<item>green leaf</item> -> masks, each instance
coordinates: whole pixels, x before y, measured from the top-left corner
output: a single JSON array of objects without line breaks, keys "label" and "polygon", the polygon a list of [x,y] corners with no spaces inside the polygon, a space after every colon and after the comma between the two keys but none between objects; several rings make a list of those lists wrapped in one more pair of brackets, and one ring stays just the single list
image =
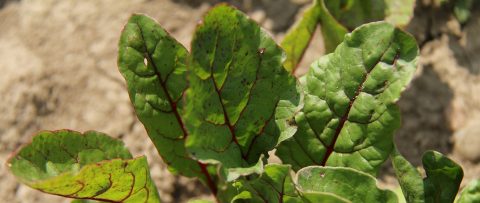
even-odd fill
[{"label": "green leaf", "polygon": [[398,202],[397,197],[394,193],[388,190],[381,190],[376,185],[376,179],[368,174],[356,170],[351,168],[337,167],[331,167],[311,166],[299,170],[296,177],[297,188],[302,193],[319,193],[330,194],[332,199],[335,197],[340,200],[332,201],[333,202]]},{"label": "green leaf", "polygon": [[326,7],[335,19],[350,30],[352,30],[365,23],[383,20],[385,16],[386,5],[385,0],[324,0]]},{"label": "green leaf", "polygon": [[187,88],[188,83],[186,79],[188,54],[187,50],[172,37],[152,19],[144,15],[134,14],[129,20],[122,33],[119,44],[118,66],[127,83],[129,95],[139,119],[143,124],[161,156],[172,172],[190,177],[199,177],[203,180],[207,179],[205,174],[202,170],[202,164],[190,158],[185,148],[185,139],[188,135],[185,128],[182,110],[184,103],[182,97]]},{"label": "green leaf", "polygon": [[189,200],[188,203],[214,203],[214,202],[210,200],[197,199],[195,200]]},{"label": "green leaf", "polygon": [[415,0],[325,0],[326,7],[337,21],[342,25],[347,27],[350,31],[363,24],[376,21],[384,20],[397,26],[402,27],[406,26],[410,21],[413,16]]},{"label": "green leaf", "polygon": [[[190,134],[187,138],[186,145],[190,153],[198,159],[206,163],[221,163],[224,169],[222,173],[229,173],[229,169],[236,168],[248,168],[256,165],[263,167],[258,163],[261,156],[274,148],[280,142],[292,136],[295,131],[296,127],[288,122],[293,116],[299,101],[296,85],[296,79],[283,68],[284,54],[281,48],[254,22],[241,12],[231,7],[224,5],[219,5],[208,12],[197,28],[192,43],[192,56],[189,68],[191,72],[189,76],[190,87],[187,93],[187,128]],[[251,171],[261,171],[260,167]]]},{"label": "green leaf", "polygon": [[386,21],[400,27],[405,27],[411,20],[414,14],[415,0],[385,0],[386,5],[385,16],[386,14],[385,21]]},{"label": "green leaf", "polygon": [[433,151],[427,151],[423,156],[423,165],[427,176],[422,182],[422,178],[418,171],[395,149],[392,153],[392,162],[401,187],[407,201],[409,202],[453,202],[458,191],[463,175],[463,171],[460,166],[440,153]]},{"label": "green leaf", "polygon": [[432,202],[453,202],[458,191],[463,177],[463,171],[461,167],[457,164],[445,156],[438,152],[432,151],[427,151],[422,158],[422,162],[427,176],[424,180],[425,195],[425,199],[427,203]]},{"label": "green leaf", "polygon": [[460,197],[457,202],[460,203],[480,203],[480,181],[479,179],[471,181],[466,187],[465,187],[461,193]]},{"label": "green leaf", "polygon": [[464,24],[469,19],[471,15],[471,11],[473,4],[473,0],[457,0],[455,1],[454,10],[454,14],[455,16],[461,24]]},{"label": "green leaf", "polygon": [[405,198],[408,203],[421,203],[425,202],[424,184],[421,176],[417,169],[400,154],[396,148],[395,148],[391,156],[392,163],[398,180]]},{"label": "green leaf", "polygon": [[288,32],[281,43],[281,46],[285,51],[287,55],[287,58],[284,64],[285,68],[290,72],[295,73],[295,71],[311,41],[318,23],[318,17],[320,13],[320,5],[322,0],[314,0],[311,6],[304,12],[302,17]]},{"label": "green leaf", "polygon": [[290,166],[274,164],[270,164],[265,166],[265,170],[263,174],[259,177],[255,179],[242,179],[235,182],[233,186],[237,187],[238,193],[233,199],[232,202],[273,202],[298,203],[302,202],[296,190],[290,174]]},{"label": "green leaf", "polygon": [[326,53],[330,53],[334,51],[337,46],[343,41],[344,37],[348,32],[347,28],[346,28],[340,23],[332,15],[329,10],[326,6],[324,0],[319,1],[319,19],[321,26],[321,30],[323,37],[324,44]]},{"label": "green leaf", "polygon": [[284,163],[292,165],[294,170],[312,165],[349,167],[375,175],[381,165],[388,157],[393,148],[393,143],[392,139],[394,132],[400,125],[399,111],[395,103],[399,99],[400,94],[411,80],[415,70],[419,51],[414,38],[401,30],[385,22],[365,24],[346,36],[344,41],[337,48],[334,53],[324,56],[314,63],[306,76],[304,105],[302,111],[296,115],[295,121],[298,126],[298,130],[292,138],[282,143],[277,149],[276,154]]},{"label": "green leaf", "polygon": [[313,192],[305,192],[302,194],[302,198],[303,202],[308,203],[319,203],[317,202],[326,203],[352,203],[352,202],[346,199],[340,197],[334,194],[329,193]]},{"label": "green leaf", "polygon": [[74,131],[63,130],[54,132],[47,131],[41,132],[33,138],[33,142],[24,147],[10,159],[8,165],[13,174],[17,177],[19,181],[31,187],[46,193],[72,198],[122,202],[160,202],[156,188],[151,179],[146,158],[140,157],[132,159],[131,155],[122,142],[109,137],[101,133],[90,131],[83,134]]}]

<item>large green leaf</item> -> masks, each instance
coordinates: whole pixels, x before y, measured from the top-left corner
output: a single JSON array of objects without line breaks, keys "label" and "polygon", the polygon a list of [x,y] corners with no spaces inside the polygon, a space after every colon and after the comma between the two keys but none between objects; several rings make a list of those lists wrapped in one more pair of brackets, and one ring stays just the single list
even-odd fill
[{"label": "large green leaf", "polygon": [[233,186],[237,187],[238,193],[233,199],[232,202],[273,202],[298,203],[302,202],[296,190],[290,174],[290,166],[274,164],[270,164],[265,166],[264,173],[259,177],[255,179],[242,179],[235,182]]},{"label": "large green leaf", "polygon": [[123,31],[120,39],[118,61],[119,69],[126,80],[130,97],[138,117],[145,127],[150,137],[164,161],[168,164],[170,171],[190,177],[198,177],[207,183],[214,193],[216,189],[211,176],[207,170],[207,166],[192,159],[185,150],[185,140],[188,135],[184,122],[183,111],[184,101],[182,97],[187,88],[188,83],[186,77],[187,65],[189,54],[185,48],[172,37],[152,19],[144,15],[135,14],[130,18]]},{"label": "large green leaf", "polygon": [[351,168],[337,167],[332,167],[310,166],[311,167],[306,167],[298,171],[296,179],[297,187],[300,192],[312,195],[311,193],[319,193],[325,196],[329,193],[331,202],[349,202],[347,201],[356,202],[398,202],[396,195],[391,191],[379,189],[376,185],[376,179],[370,175]]},{"label": "large green leaf", "polygon": [[442,203],[453,202],[458,191],[463,177],[463,171],[461,167],[453,161],[445,156],[438,152],[432,151],[427,151],[422,158],[422,162],[427,176],[424,180],[425,197],[426,203],[436,203],[440,202]]},{"label": "large green leaf", "polygon": [[[277,46],[271,37],[254,22],[241,12],[229,6],[219,5],[208,12],[201,23],[197,28],[192,43],[192,58],[190,64],[190,87],[187,93],[187,108],[188,118],[187,127],[190,134],[187,138],[186,145],[191,154],[203,162],[210,163],[221,163],[226,173],[233,172],[229,169],[241,170],[243,175],[248,174],[244,169],[249,168],[250,172],[261,172],[262,164],[259,164],[259,158],[273,148],[280,142],[292,136],[297,128],[289,123],[299,101],[296,88],[296,79],[283,68],[284,54],[281,48]],[[228,174],[229,179],[234,179]]]},{"label": "large green leaf", "polygon": [[423,180],[421,175],[416,168],[401,155],[396,148],[395,148],[391,156],[392,163],[398,180],[405,198],[406,202],[411,203],[421,203],[425,202],[425,197]]},{"label": "large green leaf", "polygon": [[83,134],[74,131],[62,130],[53,132],[47,131],[41,132],[33,138],[33,142],[24,147],[9,160],[8,165],[15,176],[23,183],[40,191],[71,198],[86,199],[115,202],[160,202],[156,188],[151,179],[146,158],[142,157],[132,159],[131,155],[122,142],[109,137],[101,133],[90,131]]},{"label": "large green leaf", "polygon": [[344,41],[337,48],[334,53],[325,56],[313,64],[306,77],[304,106],[301,112],[296,115],[295,120],[298,126],[298,131],[292,138],[282,143],[277,149],[276,153],[284,163],[291,164],[295,170],[311,165],[332,166],[342,166],[351,167],[375,175],[381,165],[388,157],[393,147],[393,132],[400,126],[399,111],[395,103],[406,86],[411,80],[416,67],[418,48],[413,37],[389,24],[384,22],[365,24],[346,36]]},{"label": "large green leaf", "polygon": [[470,182],[462,191],[460,197],[457,202],[460,203],[480,203],[480,180],[478,179]]}]

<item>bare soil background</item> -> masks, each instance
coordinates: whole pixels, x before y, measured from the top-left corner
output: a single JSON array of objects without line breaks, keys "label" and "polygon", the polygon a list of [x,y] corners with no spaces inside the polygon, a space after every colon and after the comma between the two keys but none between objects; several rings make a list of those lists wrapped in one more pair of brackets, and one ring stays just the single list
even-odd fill
[{"label": "bare soil background", "polygon": [[[63,198],[43,194],[17,183],[4,164],[11,152],[30,139],[38,130],[73,129],[80,131],[97,130],[124,140],[135,156],[146,154],[149,160],[153,178],[159,189],[163,202],[184,202],[193,197],[209,198],[207,190],[196,180],[172,176],[162,162],[150,141],[141,123],[137,120],[127,94],[125,83],[117,69],[116,63],[117,43],[121,29],[132,12],[145,13],[153,17],[187,48],[197,22],[208,8],[219,1],[215,0],[133,0],[129,1],[111,0],[21,0],[0,0],[0,33],[0,198],[2,202],[69,202]],[[464,184],[480,175],[480,79],[480,5],[475,5],[471,19],[461,26],[452,15],[452,5],[439,6],[428,0],[418,0],[415,17],[407,28],[417,39],[421,47],[421,58],[416,77],[399,102],[402,113],[402,128],[397,132],[396,140],[401,152],[417,166],[421,166],[421,155],[425,150],[434,149],[447,154],[463,166],[465,173]],[[287,28],[293,23],[298,12],[304,8],[309,0],[231,0],[232,4],[242,9],[280,41]],[[304,72],[311,62],[323,54],[321,36],[317,35],[302,65]],[[392,169],[387,164],[382,173],[382,185],[391,188],[396,187]]]}]

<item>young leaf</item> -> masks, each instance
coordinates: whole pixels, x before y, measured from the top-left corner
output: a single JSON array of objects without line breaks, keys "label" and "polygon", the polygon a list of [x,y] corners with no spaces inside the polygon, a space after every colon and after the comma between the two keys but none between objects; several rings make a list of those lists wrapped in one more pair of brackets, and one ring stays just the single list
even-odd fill
[{"label": "young leaf", "polygon": [[160,202],[156,188],[151,179],[146,158],[140,157],[132,159],[131,155],[122,142],[109,137],[101,133],[90,131],[83,134],[74,131],[62,130],[53,132],[47,131],[41,132],[33,138],[33,142],[24,147],[9,160],[8,164],[13,174],[17,177],[19,181],[33,188],[46,193],[72,198],[116,202]]},{"label": "young leaf", "polygon": [[405,198],[408,203],[421,203],[425,202],[424,184],[423,183],[422,177],[416,168],[401,155],[396,148],[395,148],[391,156],[392,163],[398,180]]},{"label": "young leaf", "polygon": [[234,183],[234,186],[237,187],[238,193],[233,199],[231,203],[240,202],[287,202],[291,203],[298,202],[302,202],[296,190],[290,174],[290,166],[274,164],[270,164],[265,166],[264,173],[259,177],[255,179],[251,180],[241,179]]},{"label": "young leaf", "polygon": [[463,190],[457,202],[460,203],[479,203],[480,201],[480,180],[478,179],[469,183]]},{"label": "young leaf", "polygon": [[337,46],[343,41],[344,37],[348,32],[347,28],[346,28],[336,20],[334,16],[333,17],[328,8],[326,7],[325,0],[320,0],[319,5],[319,21],[321,25],[321,30],[326,53],[330,53],[334,51]]},{"label": "young leaf", "polygon": [[331,167],[311,166],[302,169],[298,171],[296,178],[297,187],[300,193],[320,193],[324,195],[329,194],[331,199],[335,198],[339,199],[343,202],[393,202],[399,202],[394,192],[387,190],[381,190],[376,185],[376,179],[368,174],[356,170],[351,168],[337,167]]},{"label": "young leaf", "polygon": [[[187,149],[197,158],[203,162],[210,163],[221,163],[226,173],[233,168],[248,168],[256,165],[263,167],[259,162],[259,157],[275,147],[279,142],[292,136],[295,131],[295,126],[289,125],[288,119],[292,117],[298,103],[298,98],[295,78],[288,73],[282,66],[284,59],[284,54],[267,33],[240,11],[225,5],[219,5],[208,12],[201,23],[197,28],[192,43],[192,58],[190,64],[190,88],[187,93],[188,130],[190,134],[186,142]],[[252,169],[252,171],[261,171],[261,169]]]},{"label": "young leaf", "polygon": [[304,12],[302,17],[288,32],[281,43],[281,47],[286,51],[287,58],[284,64],[286,70],[292,73],[294,73],[304,54],[309,45],[314,33],[318,23],[318,16],[321,10],[319,7],[322,0],[314,0],[311,6]]},{"label": "young leaf", "polygon": [[453,202],[458,191],[463,176],[463,172],[460,166],[440,153],[433,151],[429,151],[424,154],[422,160],[427,177],[422,182],[422,178],[418,172],[405,158],[401,156],[399,152],[395,150],[392,154],[392,160],[396,174],[403,192],[407,201],[409,202]]},{"label": "young leaf", "polygon": [[383,22],[365,24],[346,36],[344,41],[337,48],[334,53],[325,56],[313,64],[306,76],[304,107],[301,112],[296,115],[295,120],[298,126],[298,130],[292,138],[282,143],[277,149],[276,154],[282,159],[283,163],[291,164],[295,170],[311,165],[332,166],[346,166],[375,175],[381,165],[388,157],[393,147],[393,132],[400,126],[399,111],[395,104],[404,88],[411,80],[416,67],[418,48],[413,37],[390,24]]},{"label": "young leaf", "polygon": [[458,191],[463,177],[463,171],[461,167],[457,164],[445,156],[438,152],[432,151],[427,151],[422,158],[422,162],[427,176],[424,180],[425,195],[425,199],[427,203],[432,202],[453,202]]},{"label": "young leaf", "polygon": [[386,3],[384,2],[387,0],[344,0],[340,1],[338,0],[324,0],[327,8],[337,21],[350,30],[352,30],[365,23],[383,20],[385,16]]},{"label": "young leaf", "polygon": [[348,30],[335,19],[329,12],[325,5],[324,0],[314,0],[311,7],[306,10],[299,22],[296,23],[287,33],[281,44],[282,48],[286,51],[287,58],[284,64],[285,68],[293,74],[294,74],[303,56],[311,41],[317,25],[322,24],[321,29],[326,53],[332,53],[339,43],[341,43]]},{"label": "young leaf", "polygon": [[376,21],[384,20],[396,26],[402,27],[408,24],[413,16],[415,0],[346,0],[342,1],[334,0],[325,0],[326,7],[334,17],[338,21],[344,26],[351,30],[363,24]]},{"label": "young leaf", "polygon": [[118,66],[127,83],[129,95],[139,119],[144,125],[150,138],[155,145],[159,153],[171,171],[189,177],[198,177],[207,183],[215,194],[216,187],[206,168],[206,166],[190,158],[185,148],[185,140],[188,135],[185,127],[182,109],[184,105],[183,94],[187,88],[186,69],[189,54],[185,48],[172,37],[152,19],[144,15],[135,14],[131,16],[122,33],[119,44]]}]

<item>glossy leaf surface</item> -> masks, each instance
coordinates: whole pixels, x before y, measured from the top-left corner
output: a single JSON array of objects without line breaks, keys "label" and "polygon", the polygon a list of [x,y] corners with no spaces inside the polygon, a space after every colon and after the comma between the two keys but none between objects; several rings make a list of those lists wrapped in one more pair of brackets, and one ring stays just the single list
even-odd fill
[{"label": "glossy leaf surface", "polygon": [[423,155],[422,160],[423,165],[427,176],[424,180],[425,197],[426,203],[441,202],[453,202],[459,189],[461,182],[463,178],[463,171],[461,167],[453,161],[445,156],[438,152],[432,151],[428,151]]},{"label": "glossy leaf surface", "polygon": [[186,143],[187,148],[191,154],[203,162],[210,163],[221,163],[226,173],[235,173],[240,172],[244,175],[254,172],[261,172],[262,164],[258,164],[260,157],[272,149],[280,142],[292,136],[296,128],[287,121],[292,118],[299,101],[296,88],[296,80],[283,68],[284,54],[270,36],[244,14],[230,6],[219,5],[208,12],[201,23],[197,28],[192,43],[192,56],[190,64],[190,87],[187,93],[187,113],[188,118],[187,127],[190,133]]},{"label": "glossy leaf surface", "polygon": [[399,111],[395,104],[406,86],[411,80],[416,67],[418,48],[413,37],[389,24],[384,22],[365,24],[346,36],[344,42],[338,46],[334,53],[325,56],[313,64],[306,76],[304,104],[302,111],[296,115],[295,121],[298,126],[298,131],[293,137],[280,145],[276,153],[284,163],[291,164],[295,170],[311,165],[351,167],[375,175],[381,165],[388,157],[393,147],[393,132],[400,126]]},{"label": "glossy leaf surface", "polygon": [[132,159],[131,155],[122,142],[109,137],[101,133],[90,131],[83,134],[72,131],[63,130],[54,132],[46,131],[42,132],[35,136],[30,144],[24,147],[8,161],[9,167],[13,174],[23,183],[33,188],[43,192],[71,198],[86,199],[115,202],[160,202],[156,188],[151,179],[146,158],[140,157]]},{"label": "glossy leaf surface", "polygon": [[165,162],[169,165],[171,171],[190,177],[203,177],[201,166],[187,154],[184,144],[187,134],[182,115],[182,108],[184,104],[182,97],[188,85],[186,77],[187,69],[186,65],[189,55],[186,49],[172,37],[152,19],[143,15],[133,15],[125,26],[120,39],[118,61],[119,69],[127,83],[129,95],[139,119],[144,125],[151,139]]},{"label": "glossy leaf surface", "polygon": [[302,193],[316,193],[330,194],[331,198],[336,198],[337,200],[331,202],[336,202],[341,201],[346,202],[350,201],[351,202],[398,202],[396,195],[391,191],[379,189],[376,185],[376,179],[368,174],[350,168],[338,167],[330,167],[312,166],[301,169],[297,174],[296,181],[298,189]]},{"label": "glossy leaf surface", "polygon": [[463,171],[459,165],[440,153],[435,151],[428,151],[423,155],[422,160],[426,174],[426,178],[423,179],[417,170],[397,151],[392,153],[392,162],[403,193],[408,203],[409,202],[425,202],[429,203],[444,202],[453,202],[458,192],[463,176]]}]

